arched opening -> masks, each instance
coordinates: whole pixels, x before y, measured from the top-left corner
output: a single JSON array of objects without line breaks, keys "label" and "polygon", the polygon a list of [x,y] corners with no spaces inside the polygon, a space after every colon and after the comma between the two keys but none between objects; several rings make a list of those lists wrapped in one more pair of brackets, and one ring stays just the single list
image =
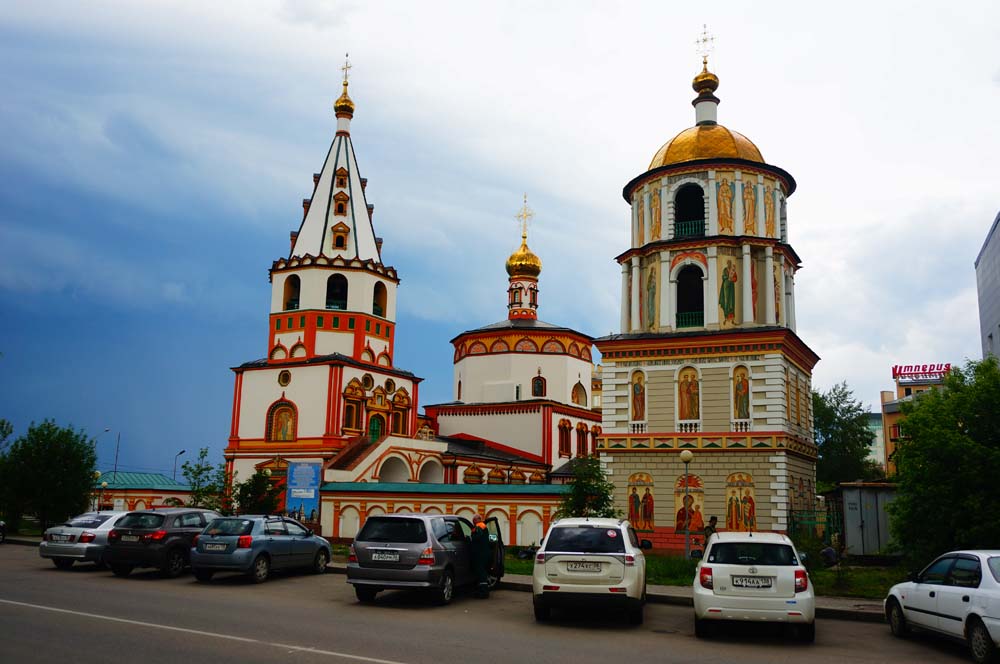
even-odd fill
[{"label": "arched opening", "polygon": [[329,277],[327,282],[326,301],[326,309],[341,310],[346,310],[347,306],[348,288],[348,283],[346,277],[341,274],[336,274]]},{"label": "arched opening", "polygon": [[674,234],[676,238],[693,237],[704,237],[705,231],[704,194],[700,185],[690,183],[682,186],[678,191],[674,200]]},{"label": "arched opening", "polygon": [[577,405],[583,406],[587,406],[587,392],[581,382],[579,382],[573,387],[572,394],[572,402]]},{"label": "arched opening", "polygon": [[582,422],[577,425],[576,430],[577,444],[576,457],[582,457],[587,456],[588,452],[587,444],[588,436],[588,427]]},{"label": "arched opening", "polygon": [[335,238],[335,243],[334,245],[336,249],[342,249],[346,248],[346,237],[343,235],[337,235]]},{"label": "arched opening", "polygon": [[457,396],[456,400],[461,402],[462,398],[462,382],[460,379],[457,384]]},{"label": "arched opening", "polygon": [[299,276],[293,274],[286,278],[284,285],[284,310],[295,310],[299,309],[299,301],[301,284]]},{"label": "arched opening", "polygon": [[387,291],[385,285],[381,282],[377,282],[374,287],[373,302],[373,312],[376,316],[385,317],[387,298]]},{"label": "arched opening", "polygon": [[703,274],[700,268],[694,265],[687,265],[680,270],[677,277],[677,305],[676,328],[699,327],[704,326],[704,307]]},{"label": "arched opening", "polygon": [[358,532],[359,518],[358,510],[353,507],[346,507],[341,510],[339,517],[339,536],[343,538],[354,538]]},{"label": "arched opening", "polygon": [[420,469],[418,477],[418,481],[422,483],[434,483],[438,484],[444,482],[444,468],[440,463],[435,460],[429,460]]},{"label": "arched opening", "polygon": [[517,544],[521,546],[539,545],[543,534],[543,522],[536,512],[526,511],[518,514],[518,521]]},{"label": "arched opening", "polygon": [[540,376],[537,376],[532,379],[531,383],[532,397],[546,397],[546,381],[544,377]]},{"label": "arched opening", "polygon": [[368,432],[369,441],[373,443],[383,436],[386,429],[386,425],[384,417],[380,415],[373,415],[369,421]]},{"label": "arched opening", "polygon": [[408,464],[398,457],[389,457],[382,465],[379,472],[379,482],[385,483],[392,482],[397,483],[408,482],[410,475]]}]

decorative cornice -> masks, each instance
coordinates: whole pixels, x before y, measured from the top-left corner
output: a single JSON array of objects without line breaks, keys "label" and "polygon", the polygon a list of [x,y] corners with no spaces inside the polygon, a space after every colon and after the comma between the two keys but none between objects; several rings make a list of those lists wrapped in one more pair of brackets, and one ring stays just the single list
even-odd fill
[{"label": "decorative cornice", "polygon": [[728,169],[760,173],[774,176],[783,181],[786,196],[791,196],[796,188],[796,183],[791,174],[779,167],[748,160],[735,158],[719,158],[694,160],[655,168],[645,172],[629,181],[623,189],[623,196],[626,202],[631,205],[633,191],[650,180],[679,173],[694,172],[706,172],[710,170]]}]

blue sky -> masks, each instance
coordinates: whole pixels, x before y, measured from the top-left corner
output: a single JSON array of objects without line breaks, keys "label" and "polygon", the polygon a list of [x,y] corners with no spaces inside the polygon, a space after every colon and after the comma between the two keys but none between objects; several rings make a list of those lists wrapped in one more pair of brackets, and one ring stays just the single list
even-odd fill
[{"label": "blue sky", "polygon": [[821,390],[845,379],[866,404],[876,404],[894,363],[959,361],[980,355],[973,261],[999,206],[996,185],[1000,147],[1000,58],[992,31],[1000,16],[992,3],[970,3],[944,17],[933,3],[841,4],[836,13],[790,4],[717,3],[708,10],[660,3],[506,3],[502,6],[366,2],[284,3],[0,3],[0,330],[0,413],[22,434],[29,422],[49,418],[97,435],[101,466],[111,465],[116,433],[122,432],[120,468],[170,471],[175,453],[207,446],[219,460],[228,434],[233,366],[265,355],[269,265],[285,251],[335,128],[332,110],[345,50],[354,64],[351,92],[358,109],[351,129],[387,261],[401,272],[396,364],[423,376],[422,403],[450,398],[451,336],[504,317],[506,275],[502,263],[519,242],[514,216],[524,191],[537,215],[529,244],[543,258],[541,317],[599,337],[617,328],[619,283],[614,257],[625,248],[628,211],[620,192],[666,140],[693,123],[690,82],[700,65],[692,43],[706,21],[718,39],[712,69],[721,77],[719,121],[753,139],[769,162],[791,171],[800,187],[789,203],[790,240],[804,262],[797,282],[799,335],[823,358],[814,379]]}]

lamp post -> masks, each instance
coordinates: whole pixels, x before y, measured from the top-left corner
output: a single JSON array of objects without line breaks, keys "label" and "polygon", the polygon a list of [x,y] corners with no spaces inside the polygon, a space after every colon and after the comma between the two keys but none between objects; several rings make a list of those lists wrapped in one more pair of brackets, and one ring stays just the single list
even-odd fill
[{"label": "lamp post", "polygon": [[685,491],[684,495],[685,531],[685,559],[690,558],[690,524],[691,520],[690,509],[688,502],[689,492],[689,480],[688,467],[694,456],[690,450],[684,450],[679,454],[680,459],[684,465],[684,485]]},{"label": "lamp post", "polygon": [[175,456],[173,467],[172,479],[176,480],[176,470],[177,460],[179,456],[184,454],[186,451],[185,449],[181,449]]},{"label": "lamp post", "polygon": [[[93,477],[95,482],[100,479],[101,475],[102,475],[101,471],[97,470],[95,470],[93,474]],[[94,501],[94,502],[98,503],[94,505],[95,510],[99,511],[100,509],[100,505],[98,501]]]},{"label": "lamp post", "polygon": [[104,492],[108,485],[108,481],[103,481],[101,484],[101,490],[99,499],[98,504],[98,511],[102,510],[103,502],[103,496]]}]

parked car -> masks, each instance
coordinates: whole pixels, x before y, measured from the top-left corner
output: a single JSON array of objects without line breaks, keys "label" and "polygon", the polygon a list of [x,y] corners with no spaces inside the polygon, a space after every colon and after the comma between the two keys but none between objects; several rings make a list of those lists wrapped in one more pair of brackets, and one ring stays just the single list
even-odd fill
[{"label": "parked car", "polygon": [[741,621],[786,623],[794,626],[800,640],[812,643],[815,638],[815,596],[801,557],[788,536],[772,533],[723,532],[714,534],[709,540],[707,551],[697,566],[693,586],[696,637],[703,638],[709,636],[719,621]]},{"label": "parked car", "polygon": [[974,661],[980,664],[997,661],[1000,644],[1000,550],[969,550],[951,552],[938,557],[920,572],[911,574],[909,581],[897,584],[890,589],[884,604],[887,621],[893,634],[903,638],[914,628],[942,634],[968,643]]},{"label": "parked car", "polygon": [[126,577],[137,567],[157,567],[163,577],[175,577],[180,575],[188,565],[191,547],[195,536],[201,532],[208,522],[220,516],[217,512],[198,508],[168,508],[159,510],[132,511],[123,516],[109,533],[106,560],[115,576]]},{"label": "parked car", "polygon": [[549,620],[553,607],[589,605],[614,606],[626,609],[629,623],[642,624],[646,598],[646,563],[642,550],[653,547],[648,540],[639,540],[631,524],[626,520],[599,518],[566,518],[553,523],[536,554],[532,577],[534,614],[537,621]]},{"label": "parked car", "polygon": [[104,511],[102,512],[88,512],[71,518],[64,524],[47,529],[43,534],[43,540],[39,546],[39,557],[51,559],[54,565],[60,569],[70,569],[75,562],[93,562],[100,567],[105,567],[104,555],[107,545],[109,532],[126,512]]},{"label": "parked car", "polygon": [[249,575],[255,583],[262,583],[268,579],[272,570],[295,568],[307,569],[317,574],[324,573],[332,555],[330,543],[293,519],[274,516],[248,515],[216,518],[196,537],[190,555],[192,569],[197,581],[208,582],[216,571],[233,571]]},{"label": "parked car", "polygon": [[[456,587],[475,584],[470,555],[472,524],[463,517],[419,514],[369,516],[351,546],[347,569],[347,582],[353,585],[359,601],[368,602],[374,600],[378,592],[387,589],[417,589],[432,592],[440,604],[450,603]],[[488,518],[486,522],[493,548],[488,582],[493,588],[504,574],[504,542],[497,518]]]}]

